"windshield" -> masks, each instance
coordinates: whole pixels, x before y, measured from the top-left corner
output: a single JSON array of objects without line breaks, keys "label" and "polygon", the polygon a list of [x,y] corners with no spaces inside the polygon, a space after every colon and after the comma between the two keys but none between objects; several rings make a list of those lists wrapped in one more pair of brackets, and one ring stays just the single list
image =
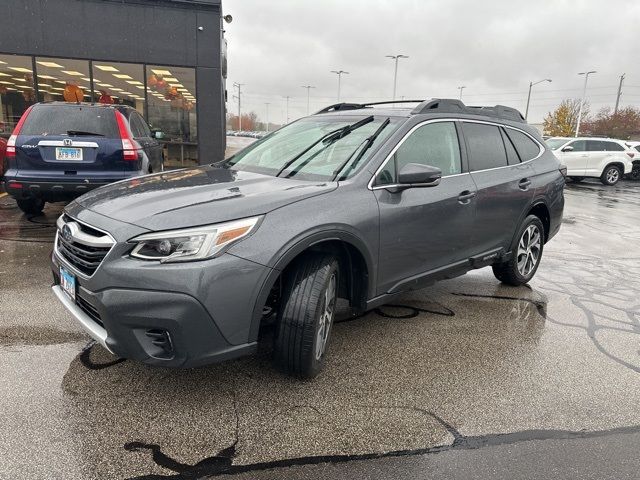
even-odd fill
[{"label": "windshield", "polygon": [[556,150],[571,140],[568,138],[550,138],[546,140],[546,144],[553,150]]},{"label": "windshield", "polygon": [[[388,118],[383,116],[377,117],[342,137],[336,139],[329,137],[324,141],[314,144],[331,132],[359,121],[367,117],[321,117],[315,116],[305,118],[288,125],[251,145],[228,160],[223,166],[233,169],[289,178],[326,181],[334,179],[337,169],[343,172],[342,178],[348,178],[358,171],[369,159],[371,154],[396,128],[401,119],[391,118],[388,125],[382,130],[362,157],[358,160],[360,150],[366,147],[366,139],[375,133]],[[358,159],[357,164],[343,165],[347,161],[354,162]],[[312,144],[313,147],[306,151]]]}]

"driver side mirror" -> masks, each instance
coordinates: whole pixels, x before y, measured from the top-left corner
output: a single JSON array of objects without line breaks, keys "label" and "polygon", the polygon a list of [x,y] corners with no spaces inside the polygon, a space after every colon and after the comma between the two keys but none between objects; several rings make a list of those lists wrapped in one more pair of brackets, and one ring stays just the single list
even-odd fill
[{"label": "driver side mirror", "polygon": [[421,187],[429,187],[436,186],[439,184],[442,177],[442,172],[440,168],[422,164],[413,163],[409,163],[400,170],[398,174],[398,184],[404,188]]},{"label": "driver side mirror", "polygon": [[563,147],[561,151],[564,152],[570,152],[574,150],[575,149],[571,146],[567,146]]},{"label": "driver side mirror", "polygon": [[153,130],[152,133],[153,138],[158,139],[162,139],[164,138],[164,134],[162,131],[158,130]]}]

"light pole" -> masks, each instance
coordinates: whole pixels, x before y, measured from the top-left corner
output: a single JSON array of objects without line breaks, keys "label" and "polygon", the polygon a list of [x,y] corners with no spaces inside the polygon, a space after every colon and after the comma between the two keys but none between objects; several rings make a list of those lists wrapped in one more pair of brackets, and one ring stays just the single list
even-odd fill
[{"label": "light pole", "polygon": [[460,91],[459,95],[459,99],[460,101],[462,100],[462,96],[463,90],[467,87],[465,86],[460,86],[456,88]]},{"label": "light pole", "polygon": [[598,73],[595,71],[588,71],[586,72],[579,72],[578,75],[585,75],[585,78],[583,90],[582,97],[579,109],[575,137],[578,137],[581,123],[583,108],[584,103],[586,95],[587,83],[589,75],[593,73]]},{"label": "light pole", "polygon": [[269,132],[269,107],[270,103],[269,102],[265,102],[266,108],[266,132]]},{"label": "light pole", "polygon": [[397,76],[398,66],[398,62],[400,58],[409,58],[408,56],[400,54],[396,55],[386,55],[387,59],[388,58],[394,59],[395,63],[394,74],[393,95],[393,100],[397,99],[396,98]]},{"label": "light pole", "polygon": [[241,87],[246,84],[236,83],[234,82],[233,86],[238,88],[238,93],[237,97],[233,96],[238,99],[238,131],[241,131]]},{"label": "light pole", "polygon": [[532,88],[533,86],[543,82],[552,82],[552,80],[550,79],[545,79],[535,82],[530,82],[528,93],[527,103],[526,104],[525,117],[525,121],[527,121],[530,102]]},{"label": "light pole", "polygon": [[289,102],[290,96],[286,96],[284,97],[286,100],[286,122],[284,123],[288,124],[289,122]]},{"label": "light pole", "polygon": [[312,88],[316,88],[315,86],[307,85],[303,86],[300,87],[302,88],[306,88],[307,90],[307,115],[309,115],[309,108],[310,90]]},{"label": "light pole", "polygon": [[331,71],[331,73],[334,73],[338,75],[338,86],[337,101],[340,102],[340,95],[341,79],[341,75],[344,74],[349,74],[349,72],[341,70],[336,70],[338,71]]}]

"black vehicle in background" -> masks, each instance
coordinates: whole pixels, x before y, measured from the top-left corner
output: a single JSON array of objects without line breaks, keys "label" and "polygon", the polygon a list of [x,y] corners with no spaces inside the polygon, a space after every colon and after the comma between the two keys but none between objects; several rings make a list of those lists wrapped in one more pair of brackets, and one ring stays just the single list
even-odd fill
[{"label": "black vehicle in background", "polygon": [[162,148],[143,118],[136,110],[128,106],[78,103],[50,102],[33,105],[25,112],[8,141],[6,149],[4,185],[7,192],[16,199],[19,207],[26,213],[37,213],[43,210],[45,202],[49,202],[75,198],[94,188],[120,180],[163,170]]}]

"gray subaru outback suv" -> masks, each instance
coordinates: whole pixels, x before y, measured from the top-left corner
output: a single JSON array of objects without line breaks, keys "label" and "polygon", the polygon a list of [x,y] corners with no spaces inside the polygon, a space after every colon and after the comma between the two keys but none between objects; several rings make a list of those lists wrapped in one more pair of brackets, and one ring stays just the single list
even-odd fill
[{"label": "gray subaru outback suv", "polygon": [[261,326],[275,325],[273,360],[282,370],[301,377],[315,377],[323,367],[338,297],[347,301],[354,315],[375,308],[403,292],[490,265],[499,281],[512,285],[526,284],[536,273],[545,243],[559,231],[563,209],[564,171],[535,129],[527,125],[518,111],[507,107],[468,107],[456,100],[430,100],[411,108],[389,108],[372,104],[337,104],[283,127],[220,163],[129,179],[92,191],[69,204],[59,220],[52,261],[55,294],[95,340],[115,355],[161,366],[190,367],[228,359],[256,351]]}]

